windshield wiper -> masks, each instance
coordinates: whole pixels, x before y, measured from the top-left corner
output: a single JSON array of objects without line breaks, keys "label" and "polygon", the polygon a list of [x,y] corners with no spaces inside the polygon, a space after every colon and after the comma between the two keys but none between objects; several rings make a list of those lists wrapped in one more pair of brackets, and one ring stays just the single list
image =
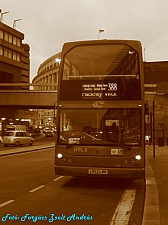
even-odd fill
[{"label": "windshield wiper", "polygon": [[126,142],[125,141],[124,146],[137,146],[141,144],[138,142]]},{"label": "windshield wiper", "polygon": [[77,142],[73,142],[75,143],[69,144],[66,145],[66,149],[67,149],[74,146],[74,145],[78,145],[80,143]]},{"label": "windshield wiper", "polygon": [[127,148],[125,149],[131,150],[132,148],[132,146],[126,145],[123,143],[117,143],[119,144],[115,143],[114,142],[113,146],[118,146],[122,148]]}]

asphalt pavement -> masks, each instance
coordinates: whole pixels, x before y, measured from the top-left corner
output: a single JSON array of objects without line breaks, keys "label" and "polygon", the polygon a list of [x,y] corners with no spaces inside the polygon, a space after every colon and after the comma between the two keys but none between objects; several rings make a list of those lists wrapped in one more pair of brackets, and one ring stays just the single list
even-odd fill
[{"label": "asphalt pavement", "polygon": [[10,155],[12,154],[23,153],[33,151],[40,150],[48,148],[51,148],[55,146],[55,142],[53,141],[42,142],[37,144],[36,141],[36,140],[40,139],[45,136],[43,135],[40,136],[35,138],[34,138],[35,140],[34,144],[31,146],[24,145],[21,147],[14,147],[14,146],[9,149],[10,148],[4,149],[6,148],[0,148],[0,156]]},{"label": "asphalt pavement", "polygon": [[[156,145],[154,149],[152,145],[150,146],[146,146],[146,192],[143,219],[142,225],[168,225],[168,146],[165,146],[161,147]],[[54,143],[52,142],[50,143],[44,143],[43,145],[35,146],[17,147],[5,150],[0,150],[0,156],[15,154],[22,152],[26,152],[39,150],[54,147]]]}]

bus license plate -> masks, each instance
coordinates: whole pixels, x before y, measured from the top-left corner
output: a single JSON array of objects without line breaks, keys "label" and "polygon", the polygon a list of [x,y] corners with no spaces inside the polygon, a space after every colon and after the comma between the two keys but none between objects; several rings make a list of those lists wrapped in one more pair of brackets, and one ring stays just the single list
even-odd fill
[{"label": "bus license plate", "polygon": [[123,150],[121,149],[111,149],[111,155],[122,155],[123,154]]},{"label": "bus license plate", "polygon": [[90,174],[108,174],[108,170],[100,169],[89,169],[88,172]]}]

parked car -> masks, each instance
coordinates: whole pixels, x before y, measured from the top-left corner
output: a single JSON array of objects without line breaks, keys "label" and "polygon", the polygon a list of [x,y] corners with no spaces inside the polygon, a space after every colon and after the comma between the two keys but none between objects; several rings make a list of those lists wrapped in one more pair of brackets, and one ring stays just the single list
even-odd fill
[{"label": "parked car", "polygon": [[4,136],[3,137],[2,143],[4,146],[5,147],[9,145],[22,146],[20,145],[26,144],[33,145],[34,139],[25,131],[6,131]]},{"label": "parked car", "polygon": [[45,132],[45,137],[53,137],[54,135],[54,131],[51,129],[47,129]]}]

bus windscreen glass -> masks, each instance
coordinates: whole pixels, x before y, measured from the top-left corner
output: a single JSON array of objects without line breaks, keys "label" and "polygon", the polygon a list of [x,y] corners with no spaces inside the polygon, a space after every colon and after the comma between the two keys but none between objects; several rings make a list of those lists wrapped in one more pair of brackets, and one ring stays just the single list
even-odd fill
[{"label": "bus windscreen glass", "polygon": [[138,146],[141,142],[141,120],[142,114],[141,109],[123,109],[98,109],[97,110],[91,109],[70,109],[72,110],[64,109],[60,109],[60,133],[59,137],[58,144],[69,145],[73,144],[84,145],[101,145],[99,146],[106,145],[134,145]]},{"label": "bus windscreen glass", "polygon": [[141,100],[140,70],[139,67],[139,55],[137,51],[130,46],[126,44],[101,44],[93,45],[88,45],[76,46],[66,53],[63,59],[63,69],[62,80],[60,90],[60,100],[65,101],[88,100],[132,100]]}]

